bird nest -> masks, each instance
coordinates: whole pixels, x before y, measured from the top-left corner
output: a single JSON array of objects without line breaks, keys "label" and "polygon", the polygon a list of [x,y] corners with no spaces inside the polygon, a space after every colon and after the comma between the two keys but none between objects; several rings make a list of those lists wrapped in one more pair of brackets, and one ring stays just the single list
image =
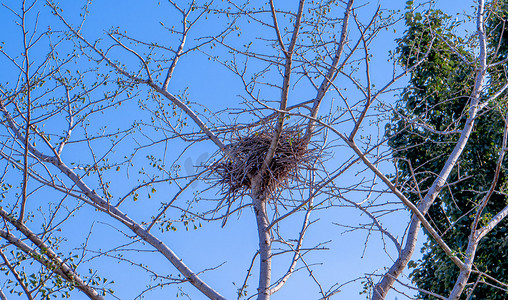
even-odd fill
[{"label": "bird nest", "polygon": [[[240,194],[250,190],[252,185],[251,181],[261,170],[271,144],[273,136],[271,131],[265,130],[236,140],[228,146],[228,157],[218,164],[215,170],[219,177],[219,182],[222,186],[222,192],[229,198],[235,198]],[[282,186],[287,186],[290,181],[298,178],[299,170],[306,167],[313,156],[313,151],[308,149],[308,144],[298,128],[290,128],[284,130],[281,134],[272,160],[262,178],[261,183],[261,188],[268,192],[272,192]]]}]

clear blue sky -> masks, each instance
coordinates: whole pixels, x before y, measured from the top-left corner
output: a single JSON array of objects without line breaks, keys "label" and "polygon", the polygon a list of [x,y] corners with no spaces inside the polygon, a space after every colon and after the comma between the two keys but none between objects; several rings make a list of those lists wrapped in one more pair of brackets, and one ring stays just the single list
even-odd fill
[{"label": "clear blue sky", "polygon": [[[221,223],[203,223],[200,229],[187,231],[180,226],[179,230],[156,234],[166,243],[195,271],[215,267],[224,263],[218,270],[205,273],[202,278],[229,299],[235,296],[236,289],[232,283],[242,284],[246,271],[257,248],[257,235],[254,215],[249,209],[240,216],[232,216],[225,227],[221,229]],[[346,233],[332,222],[355,224],[366,220],[354,210],[335,208],[317,213],[312,218],[320,221],[308,232],[306,245],[310,246],[333,238],[332,242],[326,245],[330,250],[317,252],[308,256],[309,262],[320,262],[324,264],[313,268],[325,287],[335,282],[344,283],[351,279],[390,265],[390,258],[384,253],[379,237],[371,238],[364,254],[364,243],[367,236],[363,233]],[[149,41],[164,40],[165,33],[159,25],[159,19],[168,24],[175,20],[177,16],[158,6],[156,1],[117,1],[95,0],[90,7],[90,14],[84,26],[83,33],[88,39],[104,38],[104,30],[114,27],[127,31],[129,35]],[[240,106],[238,94],[242,93],[238,80],[227,70],[218,64],[208,61],[204,55],[194,55],[183,59],[178,66],[170,86],[170,91],[177,94],[187,88],[189,100],[199,103],[214,111]],[[103,214],[85,207],[69,221],[70,226],[62,227],[62,236],[69,236],[68,242],[64,243],[63,252],[78,248],[93,224],[94,229],[88,244],[90,249],[105,250],[129,241],[116,229],[122,229],[121,225]],[[111,286],[120,299],[132,299],[146,284],[146,275],[141,281],[134,271],[138,269],[128,264],[106,259],[99,259],[90,261],[89,266],[100,272],[103,277],[115,280],[116,284]],[[374,74],[378,74],[373,80],[381,85],[391,74],[391,63],[387,61],[387,51],[394,48],[394,39],[402,34],[404,27],[400,24],[395,27],[398,32],[388,31],[381,34],[374,49]],[[160,202],[167,202],[178,189],[173,185],[158,187],[158,191],[148,199],[144,191],[139,202],[128,202],[121,208],[138,221],[148,216],[147,212],[157,209]],[[317,289],[312,283],[306,271],[300,271],[291,278],[283,289],[274,295],[272,299],[316,299]],[[96,128],[106,125],[112,130],[130,123],[133,117],[142,119],[142,115],[132,115],[138,104],[134,102],[121,109],[108,111],[106,115],[95,116],[93,121]],[[5,41],[4,49],[8,52],[15,53],[20,44],[19,30],[13,22],[12,14],[5,9],[0,9],[0,41]],[[196,165],[217,151],[211,142],[189,149],[179,160],[183,165],[182,174],[195,172],[184,165],[186,161]],[[136,257],[146,264],[164,274],[177,274],[176,270],[158,254],[137,253]],[[124,195],[137,180],[138,175],[131,173],[128,179],[124,173],[112,185],[112,191]],[[448,13],[455,14],[471,6],[469,3],[445,0],[437,2],[436,6]],[[361,280],[343,287],[336,299],[360,299]],[[408,218],[404,211],[385,220],[385,225],[392,229],[398,227],[401,236]],[[61,1],[64,15],[74,21],[83,1]],[[146,299],[174,299],[177,291],[173,286],[147,294]],[[40,2],[41,17],[39,27],[60,27]],[[0,69],[0,82],[17,80],[10,77],[15,71],[14,67],[2,61]],[[79,163],[86,149],[72,148],[63,154],[65,159]],[[208,22],[206,27],[198,27],[198,35],[220,31],[221,23]],[[273,267],[275,277],[287,268],[288,257],[283,260],[275,260]],[[380,6],[403,10],[404,1],[379,1]],[[171,144],[168,155],[179,153],[186,145],[176,142]],[[116,155],[120,156],[136,146],[134,141],[123,144]],[[183,289],[194,299],[204,298],[189,285],[183,285]],[[12,7],[19,7],[18,1],[6,0],[5,4]],[[206,184],[198,183],[190,192],[200,191]],[[141,155],[134,163],[146,164],[147,160]],[[121,57],[128,63],[135,64],[133,57]],[[75,293],[71,299],[86,299],[82,295]],[[300,218],[294,218],[295,227],[300,226]],[[255,36],[256,32],[246,31],[245,36]],[[149,151],[163,151],[162,147],[154,147]],[[250,287],[257,285],[256,279],[251,279]],[[396,294],[392,293],[386,298],[392,300]],[[193,197],[189,192],[183,197]],[[0,273],[0,285],[4,277]],[[351,183],[357,178],[350,177]],[[86,269],[79,270],[86,274]]]}]

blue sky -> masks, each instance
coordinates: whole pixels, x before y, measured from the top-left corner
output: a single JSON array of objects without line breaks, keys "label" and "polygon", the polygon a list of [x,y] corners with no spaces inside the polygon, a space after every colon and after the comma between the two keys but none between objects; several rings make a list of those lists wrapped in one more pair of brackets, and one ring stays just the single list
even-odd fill
[{"label": "blue sky", "polygon": [[[186,231],[183,226],[177,226],[179,230],[156,234],[166,243],[195,271],[221,266],[218,270],[207,272],[202,278],[229,299],[234,297],[236,289],[232,283],[241,284],[257,247],[257,233],[252,210],[246,210],[239,216],[233,215],[223,229],[220,222],[202,222],[199,229]],[[364,222],[365,218],[351,209],[333,208],[315,213],[312,220],[320,220],[308,231],[306,245],[310,246],[333,239],[326,247],[330,250],[318,251],[308,256],[309,262],[324,263],[315,267],[314,273],[327,288],[335,282],[344,283],[354,278],[390,265],[390,259],[382,250],[382,243],[378,236],[369,239],[368,246],[364,253],[364,244],[367,237],[364,233],[344,233],[344,229],[332,223],[355,224]],[[172,42],[169,35],[160,26],[160,19],[165,25],[173,23],[179,15],[168,13],[167,5],[149,1],[110,1],[98,0],[93,2],[82,32],[90,40],[101,38],[108,39],[103,35],[105,30],[116,27],[134,37],[149,41],[158,40]],[[237,78],[221,65],[208,60],[205,55],[196,54],[182,59],[175,72],[169,88],[175,95],[187,89],[188,99],[215,111],[240,107],[242,89]],[[93,230],[88,241],[88,248],[94,250],[105,250],[130,241],[121,232],[121,225],[105,215],[85,206],[62,229],[61,235],[69,237],[62,247],[62,251],[74,251],[84,242],[87,234],[93,226]],[[102,276],[116,281],[113,286],[119,299],[131,299],[147,284],[146,277],[140,280],[135,270],[129,263],[102,258],[90,260],[87,266],[97,270]],[[164,144],[141,150],[129,172],[124,168],[118,174],[112,171],[105,173],[112,177],[111,190],[116,195],[124,195],[142,176],[135,171],[143,167],[149,169],[146,156],[156,152],[159,157],[165,150],[168,157],[174,160],[187,145],[179,142],[170,142],[164,150]],[[107,124],[109,131],[130,126],[135,118],[142,120],[148,117],[147,112],[139,112],[138,103],[135,99],[124,103],[122,107],[94,116],[90,128],[97,131]],[[138,201],[127,201],[121,208],[136,220],[148,219],[149,213],[158,209],[159,203],[169,201],[178,190],[175,185],[159,185],[155,193],[148,198],[146,190],[142,190]],[[392,64],[387,61],[387,51],[394,48],[394,39],[402,34],[404,27],[400,23],[395,27],[398,32],[386,31],[378,38],[373,53],[374,81],[382,85],[391,74]],[[308,272],[302,271],[295,274],[272,299],[315,299],[318,287],[310,282]],[[20,45],[19,30],[13,22],[12,14],[3,8],[0,12],[0,40],[6,42],[4,48],[6,52],[16,54]],[[190,148],[178,160],[182,167],[180,174],[192,176],[194,169],[185,166],[186,161],[196,165],[216,152],[216,147],[209,141]],[[176,274],[176,270],[158,254],[149,253],[149,247],[141,247],[148,252],[138,251],[125,255],[138,259],[143,263],[162,273]],[[64,152],[64,158],[76,164],[83,163],[91,159],[82,145],[70,145]],[[385,225],[402,235],[408,216],[402,211],[384,220]],[[345,286],[336,299],[360,299],[361,279]],[[438,1],[436,6],[448,13],[455,14],[470,6],[464,2],[448,1]],[[41,12],[39,28],[62,28],[40,2],[38,6]],[[76,22],[76,16],[83,5],[82,1],[62,2],[63,15]],[[173,299],[179,290],[171,286],[148,294],[145,299]],[[120,145],[113,157],[120,158],[137,146],[136,142],[146,142],[147,138],[140,137],[139,140],[127,140]],[[208,21],[205,25],[197,26],[195,36],[213,34],[222,28],[220,22]],[[1,61],[0,83],[16,81],[10,76],[17,71],[11,64]],[[286,269],[289,257],[273,261],[274,278]],[[380,6],[403,10],[403,1],[380,1]],[[190,285],[182,285],[183,289],[194,299],[203,299]],[[134,68],[137,64],[132,56],[123,54],[118,57]],[[194,186],[183,198],[192,198],[192,193],[204,188],[206,184],[202,182]],[[301,216],[288,219],[289,227],[300,227]],[[248,30],[243,33],[247,40],[257,36],[258,32]],[[60,125],[56,121],[45,125],[51,130],[58,130]],[[98,152],[105,151],[107,144],[93,143]],[[18,1],[8,0],[4,4],[15,8],[19,6]],[[308,91],[291,92],[305,98]],[[353,182],[358,179],[351,175],[344,180]],[[81,294],[74,294],[72,299],[85,299]],[[257,285],[255,276],[249,283],[250,287]],[[141,90],[139,98],[147,97],[146,90]],[[30,207],[34,209],[41,204],[32,202]],[[44,197],[59,197],[49,192]],[[394,299],[396,294],[392,293],[386,299]],[[81,65],[74,65],[72,69],[80,69]],[[88,253],[87,259],[93,258],[93,253]],[[171,212],[177,219],[179,212]],[[196,43],[191,35],[190,44]],[[397,99],[383,99],[389,102]],[[79,270],[85,274],[87,269]]]}]

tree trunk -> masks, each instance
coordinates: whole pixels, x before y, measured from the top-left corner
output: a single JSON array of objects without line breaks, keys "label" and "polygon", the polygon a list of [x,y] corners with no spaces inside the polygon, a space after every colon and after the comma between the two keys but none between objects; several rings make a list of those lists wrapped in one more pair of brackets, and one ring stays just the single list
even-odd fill
[{"label": "tree trunk", "polygon": [[260,183],[261,179],[259,175],[257,179],[253,180],[251,197],[254,205],[254,209],[256,217],[258,231],[259,243],[260,267],[258,293],[258,300],[266,300],[270,299],[271,262],[271,241],[272,243],[270,232],[268,229],[269,224],[267,212],[267,193]]},{"label": "tree trunk", "polygon": [[400,253],[399,256],[388,271],[383,277],[381,281],[375,286],[372,298],[372,300],[380,300],[385,299],[386,295],[393,285],[395,281],[401,274],[410,260],[415,249],[416,245],[417,238],[420,227],[421,222],[417,217],[413,215],[412,220],[408,234],[407,242],[405,246]]}]

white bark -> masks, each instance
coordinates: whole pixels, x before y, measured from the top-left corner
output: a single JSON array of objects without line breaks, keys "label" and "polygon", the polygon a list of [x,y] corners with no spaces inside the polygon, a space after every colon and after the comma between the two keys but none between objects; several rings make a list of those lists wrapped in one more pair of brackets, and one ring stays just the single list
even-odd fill
[{"label": "white bark", "polygon": [[269,224],[267,212],[267,194],[258,184],[254,184],[251,195],[254,206],[254,210],[256,219],[259,243],[259,252],[260,266],[258,290],[258,300],[266,300],[270,299],[271,292],[270,288],[271,280],[271,265],[272,255],[271,251],[272,239],[270,232],[268,228]]},{"label": "white bark", "polygon": [[[70,168],[62,161],[58,154],[51,156],[46,155],[40,152],[29,143],[28,146],[30,153],[42,161],[52,164],[70,179],[86,196],[96,208],[108,214],[124,224],[138,236],[147,242],[160,252],[164,256],[176,267],[188,281],[204,294],[211,299],[226,299],[214,290],[203,281],[192,271],[186,266],[183,262],[171,249],[155,236],[144,229],[137,223],[117,208],[109,205],[109,202],[101,198],[96,192],[89,188],[81,178]],[[0,101],[0,109],[4,115],[11,129],[19,139],[22,137],[12,118],[4,106],[2,101]],[[53,152],[56,153],[55,148]]]},{"label": "white bark", "polygon": [[[452,152],[449,156],[440,173],[419,205],[418,209],[424,216],[432,204],[439,194],[442,188],[444,187],[451,172],[455,166],[467,143],[474,127],[474,123],[481,103],[481,94],[483,90],[486,78],[487,70],[486,55],[486,41],[483,16],[484,1],[480,0],[478,5],[477,22],[477,31],[480,43],[480,51],[478,59],[480,63],[476,76],[475,86],[471,96],[471,101],[466,122],[459,138]],[[418,234],[420,228],[421,220],[413,217],[404,249],[401,253],[396,261],[380,282],[375,286],[373,299],[384,299],[389,289],[392,287],[395,280],[401,273],[409,261],[414,251]],[[462,264],[455,262],[462,270],[470,270],[467,272],[461,273],[458,285],[463,285],[463,279],[468,277],[469,275],[472,262],[468,256]],[[454,294],[460,295],[458,286]]]},{"label": "white bark", "polygon": [[[74,286],[81,291],[91,299],[96,300],[102,300],[104,299],[95,289],[91,287],[73,270],[53,252],[53,250],[45,245],[37,236],[27,229],[24,225],[17,223],[18,229],[34,243],[39,247],[48,258],[39,252],[32,248],[9,232],[8,231],[0,230],[0,236],[8,242],[38,261],[39,263],[60,276],[65,280],[69,282],[70,285]],[[4,217],[6,211],[0,210],[0,214]],[[17,221],[12,220],[14,224]]]}]

